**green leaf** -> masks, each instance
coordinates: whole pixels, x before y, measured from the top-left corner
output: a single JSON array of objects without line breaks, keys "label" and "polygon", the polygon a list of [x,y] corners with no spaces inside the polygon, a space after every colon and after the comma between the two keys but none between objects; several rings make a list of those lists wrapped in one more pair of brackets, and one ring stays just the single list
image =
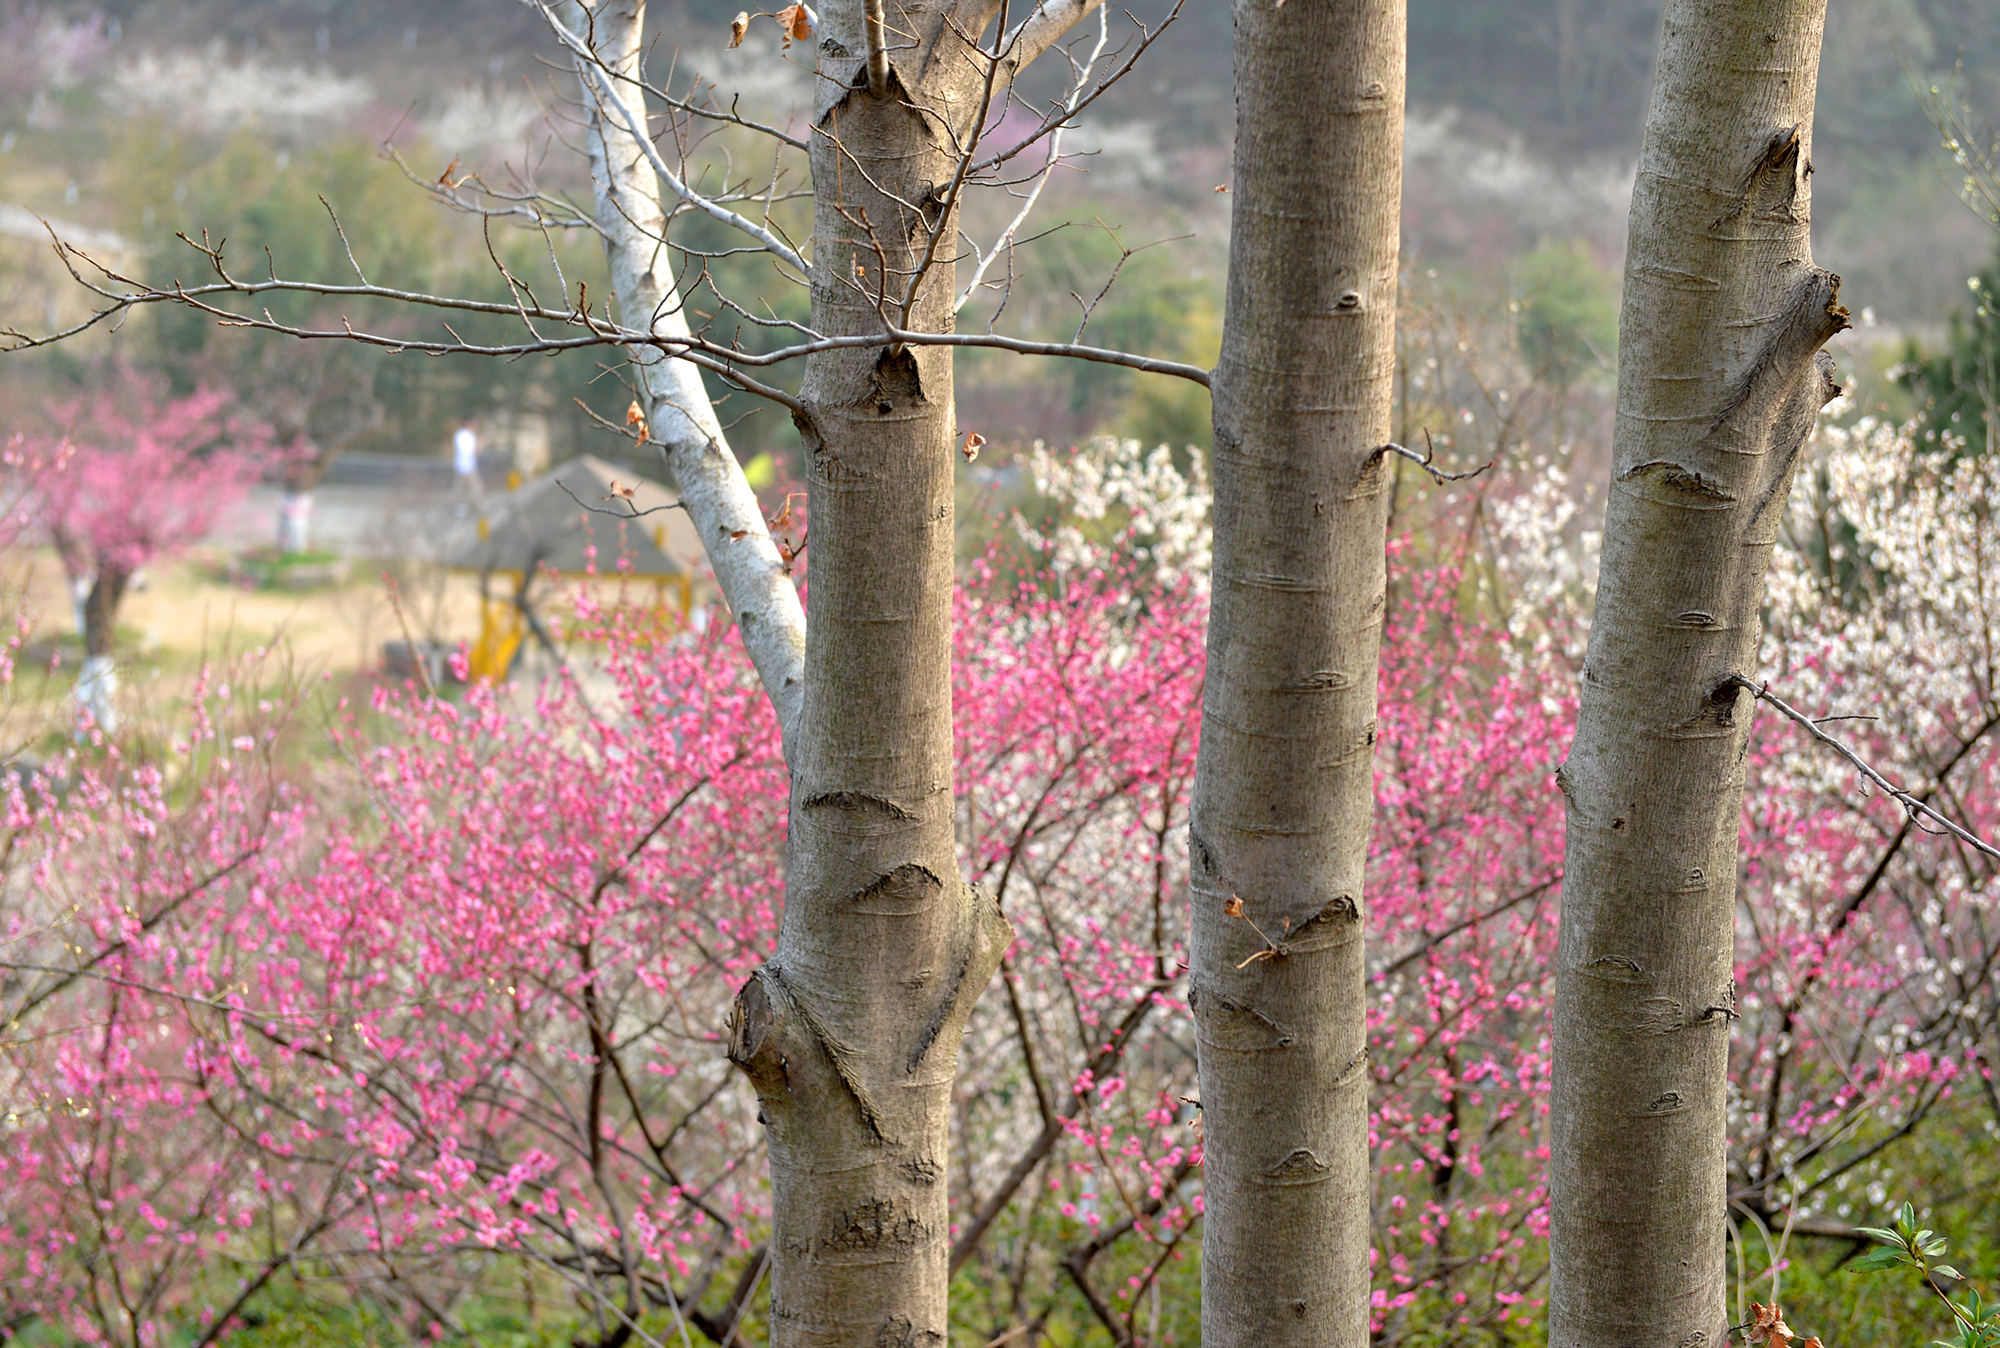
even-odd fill
[{"label": "green leaf", "polygon": [[1878,1271],[1897,1267],[1905,1263],[1910,1262],[1901,1250],[1893,1248],[1882,1248],[1870,1251],[1860,1256],[1848,1265],[1849,1271],[1857,1273]]},{"label": "green leaf", "polygon": [[1896,1220],[1896,1226],[1907,1234],[1915,1230],[1917,1218],[1913,1204],[1906,1201],[1900,1206]]},{"label": "green leaf", "polygon": [[1923,1241],[1920,1237],[1919,1243],[1924,1254],[1934,1257],[1945,1253],[1947,1248],[1947,1241],[1941,1237]]},{"label": "green leaf", "polygon": [[1951,1266],[1947,1265],[1938,1265],[1932,1270],[1934,1274],[1958,1281],[1964,1280],[1964,1275]]},{"label": "green leaf", "polygon": [[1866,1235],[1886,1244],[1897,1246],[1901,1246],[1903,1242],[1901,1236],[1893,1231],[1881,1228],[1867,1227],[1854,1228],[1858,1234]]}]

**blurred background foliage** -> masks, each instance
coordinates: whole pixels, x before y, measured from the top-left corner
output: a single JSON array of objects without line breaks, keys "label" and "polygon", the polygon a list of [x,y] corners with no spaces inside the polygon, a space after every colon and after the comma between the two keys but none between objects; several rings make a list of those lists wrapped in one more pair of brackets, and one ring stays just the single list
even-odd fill
[{"label": "blurred background foliage", "polygon": [[[488,250],[547,292],[602,277],[593,240],[478,227],[441,209],[379,152],[386,139],[427,179],[455,164],[503,183],[512,169],[555,191],[589,191],[563,136],[565,81],[532,10],[471,0],[106,0],[6,1],[0,11],[0,198],[16,205],[0,234],[6,321],[31,330],[80,315],[83,299],[36,240],[36,214],[85,231],[108,261],[155,281],[197,277],[205,263],[173,233],[226,238],[233,265],[337,281],[350,273],[327,212],[333,208],[371,280],[489,298],[505,294]],[[1660,0],[1412,0],[1405,257],[1414,275],[1434,268],[1463,311],[1512,323],[1521,358],[1536,380],[1559,391],[1611,368],[1625,206],[1650,77]],[[1213,360],[1220,334],[1232,107],[1225,9],[1188,7],[1133,75],[1080,119],[1035,230],[992,275],[1012,282],[974,296],[960,323],[1046,338],[1072,335],[1088,308],[1091,340],[1201,364]],[[1869,362],[1925,371],[1898,387],[1951,413],[1936,380],[1963,381],[1981,322],[1965,282],[1991,254],[1991,233],[1955,202],[1915,87],[1961,69],[1954,87],[1976,111],[2000,108],[2000,32],[1986,0],[1830,0],[1814,155],[1818,253],[1844,277],[1848,305],[1872,321]],[[616,421],[625,396],[613,358],[579,352],[496,370],[466,359],[417,360],[333,342],[304,345],[217,332],[200,314],[160,312],[94,344],[5,364],[0,406],[31,414],[51,389],[93,379],[109,349],[169,373],[176,386],[226,381],[277,425],[328,448],[440,456],[456,423],[529,415],[546,420],[554,458],[629,448],[593,425],[575,399]],[[1004,466],[1009,449],[1106,433],[1205,446],[1209,408],[1201,389],[1103,366],[1043,364],[981,351],[958,362],[960,421],[992,442],[986,463]],[[730,52],[725,0],[655,0],[653,74],[685,92],[698,75],[759,114],[795,122],[810,102],[805,68],[761,31]],[[788,337],[731,312],[721,296],[764,318],[803,319],[807,296],[703,216],[681,217],[675,239],[712,257],[681,259],[690,309],[757,351]],[[706,183],[776,180],[776,215],[804,237],[803,166],[735,131],[690,143],[689,162]],[[390,336],[437,332],[436,320],[378,304],[286,298],[272,312],[289,323],[358,326]],[[733,405],[735,445],[795,467],[796,435],[781,412]],[[984,246],[1019,201],[969,202],[967,232]],[[1052,68],[1023,88],[1022,118],[1055,88]],[[501,340],[510,325],[487,319],[460,328],[471,340]],[[1132,10],[1157,25],[1165,0]]]},{"label": "blurred background foliage", "polygon": [[1985,453],[1991,447],[1996,429],[1996,408],[2000,408],[2000,258],[1968,282],[1970,297],[1966,309],[1952,314],[1946,338],[1941,344],[1928,349],[1913,340],[1908,346],[1898,380],[1918,401],[1919,435],[1949,458],[1961,453]]}]

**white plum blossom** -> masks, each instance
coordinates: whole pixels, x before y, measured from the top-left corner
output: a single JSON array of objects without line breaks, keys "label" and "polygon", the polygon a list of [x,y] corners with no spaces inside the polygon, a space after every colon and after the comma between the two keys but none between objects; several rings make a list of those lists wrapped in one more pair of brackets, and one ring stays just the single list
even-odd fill
[{"label": "white plum blossom", "polygon": [[1107,522],[1116,527],[1113,554],[1137,555],[1149,561],[1155,578],[1165,583],[1186,582],[1205,594],[1211,566],[1211,514],[1213,497],[1200,451],[1189,451],[1190,468],[1184,475],[1165,444],[1145,451],[1137,439],[1098,436],[1067,452],[1052,451],[1043,441],[1036,441],[1026,461],[1038,494],[1061,507],[1061,519],[1046,536],[1016,513],[1014,527],[1023,539],[1046,554],[1058,576],[1103,563],[1106,539],[1089,537],[1079,523]]}]

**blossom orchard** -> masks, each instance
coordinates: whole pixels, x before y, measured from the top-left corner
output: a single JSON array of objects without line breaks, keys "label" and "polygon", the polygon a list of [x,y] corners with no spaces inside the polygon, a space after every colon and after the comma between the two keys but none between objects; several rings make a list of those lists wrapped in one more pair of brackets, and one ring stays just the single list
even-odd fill
[{"label": "blossom orchard", "polygon": [[[751,1343],[762,1335],[769,1198],[755,1098],[724,1058],[731,999],[776,942],[788,786],[770,710],[732,632],[662,632],[642,610],[580,600],[568,631],[600,654],[615,697],[558,677],[532,699],[477,685],[457,703],[390,688],[309,731],[301,691],[252,660],[205,676],[185,736],[151,759],[130,738],[76,747],[11,790],[0,977],[7,1116],[0,1133],[2,1331],[47,1324],[89,1343],[225,1342],[281,1295],[373,1311],[417,1337],[474,1334],[499,1308],[587,1343]],[[1164,455],[1113,442],[1085,447],[1086,471],[1037,475],[1098,528],[1039,539],[1051,565],[1026,585],[996,559],[967,570],[955,621],[960,861],[1004,906],[1018,937],[965,1037],[952,1136],[954,1318],[969,1337],[1164,1343],[1195,1339],[1201,1138],[1183,955],[1186,815],[1203,678],[1202,486]],[[1563,822],[1552,774],[1570,735],[1579,563],[1557,562],[1513,614],[1481,622],[1466,601],[1466,572],[1398,544],[1384,646],[1370,899],[1376,1331],[1491,1344],[1533,1332],[1545,1266],[1547,1034]],[[1889,1152],[1868,1149],[1945,1115],[1938,1102],[1983,1075],[1980,910],[1991,875],[1921,834],[1774,723],[1753,746],[1741,926],[1735,1166],[1763,1214],[1820,1212]],[[1950,494],[1991,489],[1982,477],[1874,508],[1880,428],[1828,445],[1827,489],[1870,548],[1867,599],[1829,603],[1801,550],[1769,641],[1773,675],[1828,698],[1897,705],[1868,743],[1939,800],[1993,801],[1981,675],[1895,550],[1912,510],[1944,515]],[[1500,481],[1520,526],[1563,537],[1529,517],[1543,487]],[[338,753],[308,769],[285,744],[325,732]]]}]

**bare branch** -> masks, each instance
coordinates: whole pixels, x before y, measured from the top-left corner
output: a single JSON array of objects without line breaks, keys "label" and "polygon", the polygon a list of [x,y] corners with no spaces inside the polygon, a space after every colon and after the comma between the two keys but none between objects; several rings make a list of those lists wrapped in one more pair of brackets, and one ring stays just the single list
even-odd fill
[{"label": "bare branch", "polygon": [[1008,52],[1009,76],[1013,76],[1030,64],[1103,4],[1104,0],[1044,0],[1007,38],[1002,48]]},{"label": "bare branch", "polygon": [[[489,186],[476,173],[453,184],[430,179],[416,172],[393,145],[384,144],[379,155],[395,164],[408,180],[449,209],[467,214],[522,221],[526,226],[544,229],[585,229],[601,234],[602,228],[589,214],[568,200],[529,189],[504,193]],[[484,200],[470,197],[457,189],[470,182]],[[498,207],[486,201],[507,203]]]},{"label": "bare branch", "polygon": [[1147,373],[1168,375],[1210,387],[1211,372],[1199,366],[1075,343],[1029,341],[992,334],[972,333],[924,334],[893,328],[884,338],[824,339],[817,345],[876,345],[897,342],[913,345],[939,345],[993,348],[1025,355],[1059,356],[1121,366]]},{"label": "bare branch", "polygon": [[890,67],[885,30],[885,18],[883,0],[864,0],[864,27],[867,46],[868,89],[872,97],[879,99],[887,96]]},{"label": "bare branch", "polygon": [[769,137],[799,151],[809,151],[809,143],[774,126],[743,117],[736,111],[741,95],[732,95],[730,109],[726,112],[695,102],[692,98],[677,98],[664,89],[636,79],[637,86],[670,108],[687,115],[734,125]]},{"label": "bare branch", "polygon": [[[1040,342],[987,333],[924,333],[886,322],[882,333],[835,337],[810,334],[805,341],[764,353],[749,353],[698,335],[680,336],[643,332],[594,316],[582,306],[561,310],[515,298],[512,303],[468,299],[376,285],[333,285],[295,280],[240,281],[226,271],[220,247],[189,243],[208,258],[222,279],[202,285],[153,288],[109,270],[75,248],[62,244],[65,254],[87,262],[115,284],[132,288],[115,292],[72,272],[81,284],[110,302],[90,319],[60,333],[37,337],[10,329],[0,333],[15,351],[49,345],[127,309],[147,304],[176,303],[210,315],[223,324],[313,340],[342,339],[398,351],[514,357],[613,345],[658,349],[665,356],[684,359],[762,397],[798,411],[797,399],[745,375],[743,369],[771,367],[829,350],[917,345],[987,347],[1027,355],[1061,356],[1174,376],[1207,386],[1210,373],[1197,366],[1073,342]],[[537,320],[586,332],[573,336],[534,336],[515,343],[479,344],[454,336],[449,341],[373,333],[344,322],[340,328],[311,328],[279,322],[266,310],[251,315],[218,306],[214,298],[227,295],[251,297],[273,293],[301,293],[329,297],[375,298],[446,311]]]},{"label": "bare branch", "polygon": [[1176,0],[1175,5],[1156,28],[1149,29],[1135,21],[1139,29],[1140,39],[1137,45],[1121,64],[1072,107],[1060,108],[1046,117],[1042,125],[1016,145],[975,165],[974,174],[984,173],[1018,156],[1046,135],[1073,124],[1074,117],[1095,101],[1132,70],[1145,50],[1180,17],[1185,0]]},{"label": "bare branch", "polygon": [[1813,739],[1832,749],[1903,808],[1912,821],[1929,820],[1945,832],[1993,859],[2000,860],[2000,848],[1980,838],[1946,817],[1915,796],[1897,787],[1843,742],[1825,733],[1816,721],[1770,692],[1768,683],[1759,684],[1741,675],[1731,674],[1719,687],[1745,689],[1802,727]]},{"label": "bare branch", "polygon": [[560,41],[576,55],[580,68],[586,73],[604,107],[628,133],[659,176],[680,199],[757,240],[769,252],[803,276],[810,277],[811,268],[804,258],[774,233],[692,189],[661,157],[642,119],[635,114],[616,89],[613,76],[591,47],[562,23],[545,0],[526,0],[540,10]]},{"label": "bare branch", "polygon": [[[359,282],[364,285],[368,284],[367,279],[355,258],[351,246],[334,210],[324,195],[319,195],[318,199],[326,210],[340,240],[347,259]],[[272,258],[272,270],[275,275],[275,264]]]},{"label": "bare branch", "polygon": [[[979,259],[973,276],[954,304],[954,313],[962,310],[981,286],[994,260],[1002,250],[1011,248],[1019,230],[1035,207],[1061,157],[1060,150],[1062,134],[1067,118],[1074,115],[1080,103],[1090,74],[1108,41],[1109,30],[1107,13],[1101,7],[1099,11],[1100,29],[1098,39],[1089,57],[1078,72],[1077,80],[1069,97],[1062,106],[1061,117],[1049,135],[1049,145],[1046,159],[1020,209],[1004,229],[992,248]],[[968,157],[974,147],[967,147]]]}]

